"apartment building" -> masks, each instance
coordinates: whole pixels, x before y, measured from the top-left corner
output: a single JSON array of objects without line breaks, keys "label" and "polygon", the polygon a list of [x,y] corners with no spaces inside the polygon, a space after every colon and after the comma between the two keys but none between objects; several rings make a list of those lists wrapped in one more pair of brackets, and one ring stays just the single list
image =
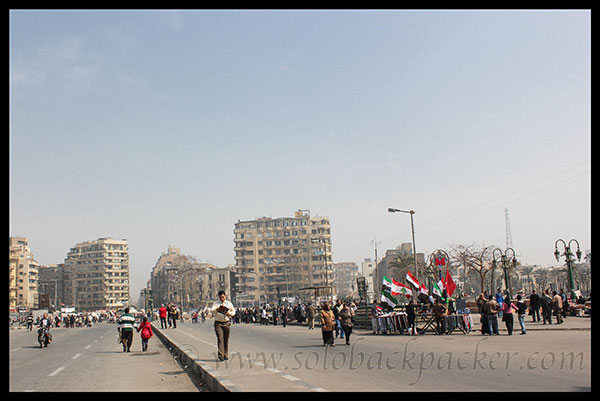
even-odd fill
[{"label": "apartment building", "polygon": [[360,275],[359,268],[356,262],[338,262],[333,264],[333,273],[335,290],[338,297],[359,298],[358,289],[356,280]]},{"label": "apartment building", "polygon": [[79,243],[70,249],[64,263],[64,272],[65,276],[64,289],[65,305],[75,305],[79,311],[91,311],[101,309],[111,309],[115,310],[127,306],[129,302],[129,261],[128,244],[126,239],[118,240],[110,238],[100,238],[95,240]]},{"label": "apartment building", "polygon": [[300,296],[312,300],[313,290],[302,289],[326,287],[325,291],[332,295],[333,275],[330,224],[329,218],[319,216],[311,217],[309,210],[297,210],[293,217],[262,217],[252,220],[235,222],[234,236],[235,263],[238,293],[236,299],[239,304],[246,306],[268,302],[273,305],[282,297]]},{"label": "apartment building", "polygon": [[9,309],[15,309],[18,307],[25,307],[30,309],[34,309],[38,307],[38,278],[39,264],[35,259],[29,247],[27,238],[23,237],[9,237]]},{"label": "apartment building", "polygon": [[217,267],[212,264],[197,261],[195,257],[181,254],[179,248],[169,246],[167,252],[163,252],[151,272],[150,287],[154,307],[158,308],[161,304],[174,303],[186,310],[196,310],[214,302],[218,299],[217,292],[223,290],[229,293],[230,289],[230,274],[231,270],[229,267],[221,268]]}]

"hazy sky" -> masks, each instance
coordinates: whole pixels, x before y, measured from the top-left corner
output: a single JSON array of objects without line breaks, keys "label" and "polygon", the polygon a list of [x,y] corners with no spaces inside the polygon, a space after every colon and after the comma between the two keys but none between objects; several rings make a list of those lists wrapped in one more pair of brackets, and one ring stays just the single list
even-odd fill
[{"label": "hazy sky", "polygon": [[234,263],[233,228],[238,219],[291,216],[300,208],[331,219],[333,261],[357,261],[374,256],[372,240],[380,241],[379,254],[411,239],[409,214],[387,213],[387,208],[414,209],[416,250],[426,254],[454,243],[505,246],[505,208],[509,209],[513,246],[523,264],[553,265],[554,240],[577,238],[583,249],[591,249],[591,14],[590,10],[480,11],[453,10],[343,11],[191,10],[179,11],[10,11],[10,135],[9,140],[10,236],[27,236],[34,256],[42,264],[61,263],[74,244],[107,236],[129,239],[131,295],[135,300],[160,255],[170,244],[199,259],[223,266]]}]

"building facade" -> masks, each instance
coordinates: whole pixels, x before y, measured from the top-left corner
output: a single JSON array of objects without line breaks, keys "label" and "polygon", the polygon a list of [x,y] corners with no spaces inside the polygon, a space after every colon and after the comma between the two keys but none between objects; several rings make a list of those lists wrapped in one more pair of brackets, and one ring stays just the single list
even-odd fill
[{"label": "building facade", "polygon": [[157,308],[164,304],[173,303],[181,307],[184,311],[197,310],[216,301],[218,292],[223,290],[229,293],[231,288],[230,279],[232,267],[220,268],[212,264],[199,262],[193,256],[181,255],[179,248],[169,246],[167,252],[161,254],[151,272],[150,287],[153,308]]},{"label": "building facade", "polygon": [[291,297],[312,298],[315,288],[322,293],[333,294],[333,270],[331,252],[331,235],[329,217],[311,216],[308,210],[298,210],[293,217],[281,217],[277,218],[263,217],[247,221],[237,221],[234,228],[234,239],[235,263],[238,293],[237,302],[245,306],[267,302],[274,305],[283,297]]},{"label": "building facade", "polygon": [[110,238],[100,238],[95,240],[79,243],[70,249],[64,263],[64,289],[65,305],[74,305],[80,311],[91,311],[101,309],[111,309],[116,310],[123,308],[129,304],[129,253],[127,239],[117,240]]},{"label": "building facade", "polygon": [[39,264],[35,259],[29,247],[27,238],[23,237],[9,237],[9,309],[15,309],[19,307],[24,307],[30,309],[34,309],[38,308],[38,284]]},{"label": "building facade", "polygon": [[354,299],[359,297],[357,283],[356,279],[361,275],[357,263],[353,262],[338,262],[333,264],[333,268],[334,284],[337,297],[342,298],[350,298]]}]

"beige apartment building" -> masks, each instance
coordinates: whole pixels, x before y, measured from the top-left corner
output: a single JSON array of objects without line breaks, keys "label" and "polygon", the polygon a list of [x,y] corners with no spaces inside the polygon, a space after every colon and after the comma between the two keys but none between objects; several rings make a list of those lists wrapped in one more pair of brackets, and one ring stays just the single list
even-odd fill
[{"label": "beige apartment building", "polygon": [[18,307],[25,307],[30,309],[34,309],[38,307],[38,278],[39,264],[34,258],[32,253],[29,247],[27,238],[23,237],[9,237],[9,309],[15,309]]},{"label": "beige apartment building", "polygon": [[66,305],[75,305],[79,311],[91,311],[101,309],[111,309],[116,310],[129,305],[129,261],[128,244],[126,239],[118,240],[110,238],[100,238],[95,240],[79,243],[70,249],[64,263],[65,274],[64,293]]},{"label": "beige apartment building", "polygon": [[330,224],[329,217],[311,216],[309,210],[298,210],[293,217],[281,217],[277,218],[263,217],[247,221],[239,221],[235,224],[234,235],[235,264],[238,286],[237,303],[246,307],[268,302],[273,306],[280,298],[298,296],[307,300],[313,300],[316,287],[319,295],[332,295],[333,277]]}]

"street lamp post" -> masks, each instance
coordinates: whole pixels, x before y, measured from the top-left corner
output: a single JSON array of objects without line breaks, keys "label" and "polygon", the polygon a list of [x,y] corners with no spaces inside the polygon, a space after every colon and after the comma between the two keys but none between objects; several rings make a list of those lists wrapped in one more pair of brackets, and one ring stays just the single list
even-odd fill
[{"label": "street lamp post", "polygon": [[[512,260],[513,268],[517,267],[516,266],[516,260],[515,253],[514,249],[509,247],[503,252],[500,248],[496,248],[492,251],[494,270],[496,265],[495,251],[499,251],[501,256],[502,262],[502,266],[504,273],[505,286],[506,288],[508,298],[512,300],[511,296],[510,281],[508,275],[508,262],[507,253],[509,250],[512,251]],[[492,290],[493,292],[493,287]]]},{"label": "street lamp post", "polygon": [[576,255],[578,260],[580,262],[582,254],[579,243],[576,239],[572,239],[567,243],[562,239],[558,239],[555,243],[555,250],[554,254],[557,261],[559,261],[560,253],[558,249],[558,241],[562,242],[564,247],[564,251],[563,256],[565,256],[567,264],[569,275],[569,279],[571,290],[571,299],[574,300],[576,299],[574,280],[572,268],[573,258],[573,254],[571,251],[570,246],[573,241],[577,244],[577,248]]},{"label": "street lamp post", "polygon": [[416,275],[417,281],[419,278],[419,274],[417,262],[416,249],[415,243],[414,228],[413,216],[415,212],[414,210],[409,210],[409,211],[392,208],[388,208],[388,212],[392,213],[397,212],[409,213],[411,218],[412,243],[415,268]]}]

